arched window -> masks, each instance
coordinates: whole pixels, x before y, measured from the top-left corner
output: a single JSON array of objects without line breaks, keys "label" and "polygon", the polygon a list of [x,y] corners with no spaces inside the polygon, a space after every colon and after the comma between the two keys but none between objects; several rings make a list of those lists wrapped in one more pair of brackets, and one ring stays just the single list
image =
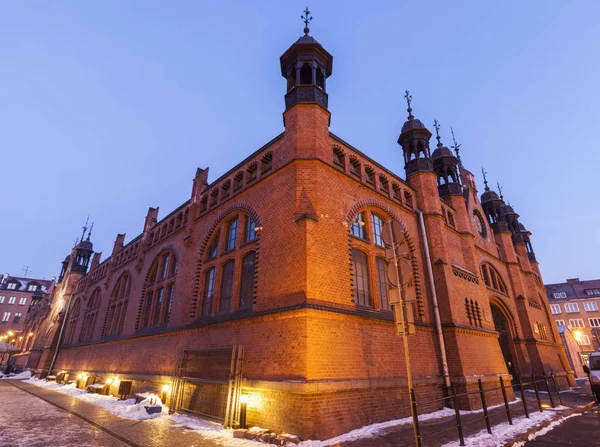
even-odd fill
[{"label": "arched window", "polygon": [[115,334],[120,334],[122,331],[128,304],[128,300],[130,292],[131,282],[131,277],[127,272],[121,275],[114,288],[110,299],[104,335],[109,336]]},{"label": "arched window", "polygon": [[251,307],[253,297],[255,266],[255,252],[251,252],[242,259],[242,271],[240,291],[240,308],[246,308]]},{"label": "arched window", "polygon": [[260,228],[255,220],[248,215],[240,214],[228,216],[214,232],[212,238],[207,241],[207,250],[202,272],[201,288],[202,304],[201,309],[202,315],[208,316],[218,313],[231,312],[240,309],[251,309],[254,296],[254,283],[256,267],[256,246]]},{"label": "arched window", "polygon": [[92,339],[94,329],[97,317],[98,310],[100,305],[100,298],[101,294],[99,288],[97,288],[92,295],[87,305],[82,329],[80,337],[80,341],[88,341]]},{"label": "arched window", "polygon": [[378,256],[376,259],[377,281],[378,289],[378,294],[380,309],[385,310],[390,310],[389,301],[389,287],[386,270],[387,270],[387,261],[383,258]]},{"label": "arched window", "polygon": [[487,287],[491,288],[504,294],[508,294],[508,290],[505,283],[500,275],[496,269],[492,265],[488,264],[484,264],[481,266],[482,276]]},{"label": "arched window", "polygon": [[139,329],[161,325],[167,323],[172,309],[174,295],[177,270],[177,259],[173,250],[165,250],[156,258],[151,267],[148,275],[141,306],[141,319],[139,323]]},{"label": "arched window", "polygon": [[368,256],[360,250],[354,249],[352,250],[353,258],[354,284],[355,290],[355,296],[356,304],[360,306],[372,306],[369,281],[370,282],[368,263]]},{"label": "arched window", "polygon": [[70,344],[74,342],[74,336],[75,330],[77,323],[79,317],[81,304],[81,300],[78,298],[71,309],[68,315],[67,324],[67,328],[65,332],[64,343],[66,344]]}]

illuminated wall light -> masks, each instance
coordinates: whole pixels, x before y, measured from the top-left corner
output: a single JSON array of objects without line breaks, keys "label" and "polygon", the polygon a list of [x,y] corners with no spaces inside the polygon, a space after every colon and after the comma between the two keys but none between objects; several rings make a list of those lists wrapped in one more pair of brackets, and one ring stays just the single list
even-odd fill
[{"label": "illuminated wall light", "polygon": [[169,386],[171,385],[166,384],[162,386],[162,392],[164,393],[169,392],[171,387]]},{"label": "illuminated wall light", "polygon": [[28,336],[30,337],[34,335],[34,333],[33,332],[29,332]]},{"label": "illuminated wall light", "polygon": [[15,335],[14,334],[14,332],[12,331],[8,331],[8,335],[11,336]]},{"label": "illuminated wall light", "polygon": [[113,380],[112,378],[108,378],[106,381],[106,383],[110,385],[111,383],[112,385]]},{"label": "illuminated wall light", "polygon": [[83,378],[83,374],[79,374],[76,376],[77,380],[79,380]]}]

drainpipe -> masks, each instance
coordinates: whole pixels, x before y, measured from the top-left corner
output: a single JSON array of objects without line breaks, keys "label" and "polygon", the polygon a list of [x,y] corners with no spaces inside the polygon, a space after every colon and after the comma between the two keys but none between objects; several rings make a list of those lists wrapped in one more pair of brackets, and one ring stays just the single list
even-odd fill
[{"label": "drainpipe", "polygon": [[427,234],[424,222],[423,213],[419,209],[415,209],[419,219],[419,227],[424,247],[426,259],[426,265],[431,293],[434,313],[436,333],[437,333],[441,356],[443,377],[445,385],[449,388],[451,386],[444,340],[438,303],[436,291],[433,274],[432,265],[429,248]]},{"label": "drainpipe", "polygon": [[73,293],[69,294],[69,298],[61,326],[58,339],[57,344],[53,358],[47,375],[51,375],[59,350],[62,338],[63,333],[67,320]]}]

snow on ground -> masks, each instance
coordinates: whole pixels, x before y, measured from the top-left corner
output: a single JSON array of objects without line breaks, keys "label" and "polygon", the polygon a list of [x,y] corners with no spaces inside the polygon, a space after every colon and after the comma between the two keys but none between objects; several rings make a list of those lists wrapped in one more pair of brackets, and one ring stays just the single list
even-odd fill
[{"label": "snow on ground", "polygon": [[[553,409],[551,407],[543,412],[530,413],[530,419],[524,417],[513,420],[513,425],[510,425],[506,422],[492,426],[493,433],[490,435],[485,428],[476,434],[465,439],[465,445],[471,447],[488,447],[494,445],[501,446],[515,437],[525,432],[531,428],[538,426],[556,416],[556,411],[566,410],[569,407],[559,406]],[[459,447],[459,440],[446,444],[442,447]]]},{"label": "snow on ground", "polygon": [[15,375],[8,375],[8,376],[0,374],[0,378],[4,380],[20,380],[27,379],[31,378],[32,375],[30,371],[25,371]]},{"label": "snow on ground", "polygon": [[[66,385],[49,382],[35,378],[30,378],[24,382],[76,398],[100,407],[120,417],[139,420],[153,419],[170,420],[183,429],[192,431],[206,438],[221,442],[228,446],[239,447],[256,447],[256,442],[244,439],[233,438],[233,429],[224,429],[222,425],[189,417],[177,415],[169,415],[167,406],[163,405],[161,400],[157,395],[150,393],[140,393],[147,398],[138,404],[132,399],[121,401],[115,397],[89,393],[85,390],[77,389],[74,383]],[[149,415],[144,407],[150,405],[151,398],[158,405],[162,405],[162,412]]]},{"label": "snow on ground", "polygon": [[[527,441],[531,441],[538,437],[538,436],[542,436],[549,432],[568,419],[573,417],[580,416],[584,413],[575,413],[570,415],[560,418],[552,422],[547,426],[540,430],[530,434],[527,439]],[[513,444],[512,447],[521,447],[525,446],[526,441],[521,441]]]},{"label": "snow on ground", "polygon": [[[325,447],[337,444],[343,442],[354,441],[367,438],[374,438],[383,435],[387,429],[407,424],[412,424],[412,417],[408,417],[400,419],[388,421],[369,425],[363,427],[324,441],[313,440],[305,441],[300,443],[300,447]],[[455,416],[455,409],[445,408],[431,413],[419,415],[419,421],[422,422],[427,420],[436,419],[452,416]],[[478,410],[460,411],[461,415],[473,414],[482,412],[482,409]],[[488,410],[504,406],[504,403],[497,405],[488,407]],[[520,398],[510,402],[510,404],[520,402]]]}]

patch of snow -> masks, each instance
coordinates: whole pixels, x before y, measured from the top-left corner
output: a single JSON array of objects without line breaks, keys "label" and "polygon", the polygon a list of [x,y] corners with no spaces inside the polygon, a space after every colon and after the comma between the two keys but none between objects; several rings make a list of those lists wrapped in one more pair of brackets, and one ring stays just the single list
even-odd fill
[{"label": "patch of snow", "polygon": [[[551,422],[548,426],[545,427],[540,430],[530,434],[527,439],[529,441],[533,440],[539,436],[542,436],[549,432],[568,419],[578,416],[582,416],[582,413],[573,413],[573,414],[560,418],[555,421]],[[513,444],[512,447],[522,447],[525,445],[525,441],[521,441]]]},{"label": "patch of snow", "polygon": [[15,375],[11,374],[7,376],[2,376],[1,379],[6,380],[19,380],[28,379],[32,377],[31,371],[24,371],[20,373]]},{"label": "patch of snow", "polygon": [[[465,445],[472,447],[488,447],[494,445],[498,446],[503,445],[515,437],[525,432],[531,428],[538,426],[556,416],[556,411],[568,409],[568,407],[560,406],[553,409],[548,409],[543,412],[539,412],[531,413],[529,419],[524,417],[513,420],[513,425],[509,425],[507,421],[493,426],[491,436],[485,428],[476,434],[465,439]],[[445,447],[459,447],[459,441],[457,440],[442,446]]]},{"label": "patch of snow", "polygon": [[220,424],[185,416],[177,415],[168,415],[167,417],[179,426],[184,429],[200,434],[202,437],[221,442],[228,446],[239,447],[255,447],[259,445],[256,441],[238,438],[233,438],[233,429],[224,429],[222,425]]}]

